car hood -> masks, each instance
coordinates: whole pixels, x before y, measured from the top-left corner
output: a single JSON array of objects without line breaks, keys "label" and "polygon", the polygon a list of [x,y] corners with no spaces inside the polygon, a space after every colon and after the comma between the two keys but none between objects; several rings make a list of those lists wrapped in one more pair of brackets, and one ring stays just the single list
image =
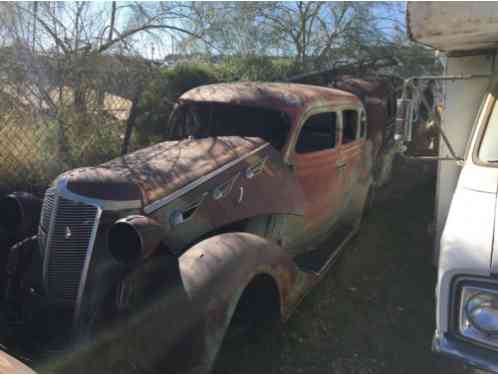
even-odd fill
[{"label": "car hood", "polygon": [[191,139],[164,142],[137,151],[115,159],[95,167],[79,168],[60,175],[55,182],[64,181],[67,188],[70,192],[90,198],[107,201],[139,201],[142,207],[147,205],[172,193],[189,183],[238,158],[267,143],[260,138],[227,137]]}]

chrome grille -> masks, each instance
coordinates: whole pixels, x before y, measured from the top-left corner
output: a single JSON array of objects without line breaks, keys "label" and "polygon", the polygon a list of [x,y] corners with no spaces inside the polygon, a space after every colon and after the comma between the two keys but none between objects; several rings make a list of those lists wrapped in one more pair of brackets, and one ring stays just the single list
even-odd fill
[{"label": "chrome grille", "polygon": [[92,237],[98,223],[98,207],[74,201],[58,195],[55,207],[55,216],[51,222],[51,226],[48,231],[48,244],[46,254],[46,284],[49,295],[57,300],[75,303],[77,298],[79,286],[88,251],[93,244]]}]

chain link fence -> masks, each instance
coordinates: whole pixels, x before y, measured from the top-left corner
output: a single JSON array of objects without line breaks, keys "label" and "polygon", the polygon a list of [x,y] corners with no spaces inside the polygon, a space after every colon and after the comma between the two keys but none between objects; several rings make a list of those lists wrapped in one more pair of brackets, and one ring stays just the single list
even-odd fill
[{"label": "chain link fence", "polygon": [[[134,103],[140,95],[145,77],[150,72],[135,64],[112,61],[81,69],[75,74],[73,70],[69,79],[61,70],[51,72],[47,65],[27,68],[23,64],[20,77],[14,73],[19,70],[19,59],[15,66],[10,65],[11,70],[0,76],[0,192],[4,193],[15,190],[22,190],[41,193],[55,177],[66,170],[83,166],[95,165],[119,156],[123,150],[137,148],[132,146],[124,147],[124,143],[134,139],[126,136],[127,127],[131,126],[129,119]],[[44,80],[39,79],[42,68],[44,73]],[[29,75],[30,70],[36,74]]]},{"label": "chain link fence", "polygon": [[[46,116],[32,111],[29,105],[23,105],[22,98],[15,96],[0,100],[4,103],[0,108],[0,166],[1,190],[19,189],[36,190],[46,186],[55,176],[68,169],[86,165],[92,165],[118,156],[123,142],[127,116],[131,104],[129,100],[106,94],[104,107],[98,108],[87,108],[85,113],[78,113],[72,108],[61,103],[56,117]],[[62,96],[71,97],[71,89],[63,90]]]}]

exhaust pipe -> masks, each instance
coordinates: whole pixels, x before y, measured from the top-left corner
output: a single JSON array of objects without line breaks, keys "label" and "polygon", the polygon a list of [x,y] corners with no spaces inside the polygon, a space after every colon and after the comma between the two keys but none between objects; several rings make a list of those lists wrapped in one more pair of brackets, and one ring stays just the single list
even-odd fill
[{"label": "exhaust pipe", "polygon": [[133,215],[117,221],[109,228],[108,237],[108,246],[109,250],[115,259],[126,264],[133,264],[146,259],[155,252],[164,236],[164,229],[158,222],[151,218],[140,215]]}]

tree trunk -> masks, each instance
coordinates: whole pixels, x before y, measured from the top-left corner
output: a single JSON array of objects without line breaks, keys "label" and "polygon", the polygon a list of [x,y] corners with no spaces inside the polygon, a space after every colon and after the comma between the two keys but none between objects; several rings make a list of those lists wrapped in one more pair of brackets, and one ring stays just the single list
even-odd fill
[{"label": "tree trunk", "polygon": [[131,139],[132,132],[135,125],[136,118],[138,113],[138,103],[140,96],[140,94],[136,94],[133,98],[129,116],[127,121],[125,134],[123,142],[121,154],[124,155],[128,153],[130,139]]}]

